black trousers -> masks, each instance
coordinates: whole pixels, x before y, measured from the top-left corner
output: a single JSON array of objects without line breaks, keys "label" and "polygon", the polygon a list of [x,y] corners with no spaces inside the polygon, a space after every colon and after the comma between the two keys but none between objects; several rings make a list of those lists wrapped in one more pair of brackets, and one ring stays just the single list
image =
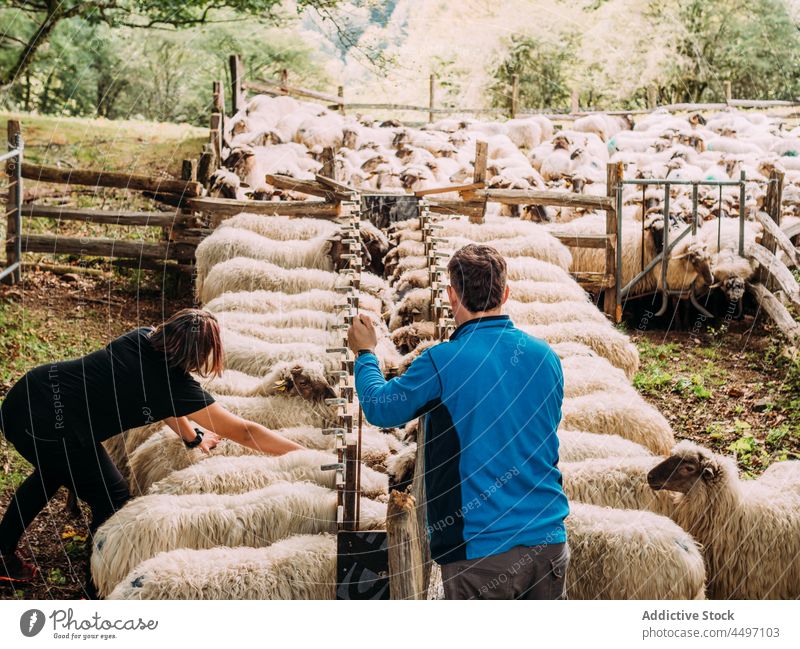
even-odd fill
[{"label": "black trousers", "polygon": [[537,600],[566,599],[566,574],[570,557],[570,549],[567,543],[554,544],[530,546],[517,546],[503,553],[482,558],[456,561],[441,566],[445,599],[533,599]]},{"label": "black trousers", "polygon": [[30,406],[26,392],[12,388],[0,409],[0,427],[8,440],[24,458],[34,466],[34,471],[19,487],[12,498],[0,524],[0,553],[14,553],[25,530],[62,485],[72,489],[77,497],[89,505],[92,513],[92,520],[89,528],[92,533],[131,498],[128,485],[101,444],[97,441],[92,447],[81,446],[68,434],[57,436],[52,435],[38,436],[33,428],[29,412]]}]

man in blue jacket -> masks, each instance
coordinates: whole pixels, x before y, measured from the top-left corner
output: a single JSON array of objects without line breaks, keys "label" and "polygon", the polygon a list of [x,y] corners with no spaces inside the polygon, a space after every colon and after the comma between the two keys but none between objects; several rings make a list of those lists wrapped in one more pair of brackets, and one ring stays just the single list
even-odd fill
[{"label": "man in blue jacket", "polygon": [[348,332],[349,345],[357,355],[355,370],[356,388],[366,419],[374,425],[393,428],[425,415],[425,478],[428,532],[432,557],[440,564],[447,599],[563,599],[569,554],[564,521],[569,509],[558,467],[558,427],[563,396],[563,376],[559,358],[546,343],[519,330],[501,310],[508,297],[505,260],[493,247],[469,244],[457,251],[448,264],[450,284],[447,290],[457,328],[447,341],[424,350],[403,375],[386,382],[373,351],[377,340],[372,320],[361,314]]}]

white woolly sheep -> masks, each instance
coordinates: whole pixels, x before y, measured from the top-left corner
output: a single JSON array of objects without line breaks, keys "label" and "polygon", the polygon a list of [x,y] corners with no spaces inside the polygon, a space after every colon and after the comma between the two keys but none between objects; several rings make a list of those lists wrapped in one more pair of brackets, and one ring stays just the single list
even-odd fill
[{"label": "white woolly sheep", "polygon": [[[204,281],[200,298],[202,302],[206,303],[218,296],[230,291],[261,290],[282,291],[288,293],[300,293],[313,289],[334,290],[338,287],[349,286],[349,280],[338,273],[315,269],[285,269],[265,261],[240,257],[236,257],[215,265],[209,272]],[[370,273],[361,272],[361,289],[371,295],[379,298],[389,290],[385,281]]]},{"label": "white woolly sheep", "polygon": [[509,298],[518,302],[527,303],[588,302],[590,296],[575,282],[546,282],[530,280],[508,281]]},{"label": "white woolly sheep", "polygon": [[295,600],[331,600],[335,598],[336,582],[336,538],[334,534],[315,534],[311,535],[295,535],[265,547],[214,548],[203,550],[179,549],[161,553],[135,567],[111,592],[108,599],[117,600],[218,600],[222,599]]},{"label": "white woolly sheep", "polygon": [[566,429],[579,430],[601,434],[615,434],[640,444],[657,454],[666,455],[675,443],[673,432],[668,422],[659,411],[647,403],[634,390],[625,393],[613,392],[595,392],[582,396],[564,399],[562,407],[562,419],[561,426]]},{"label": "white woolly sheep", "polygon": [[539,302],[525,303],[510,299],[503,305],[503,309],[517,325],[548,325],[563,322],[581,323],[588,322],[603,324],[608,322],[605,316],[591,303],[587,301],[581,302],[574,302],[566,301],[550,303],[543,303]]},{"label": "white woolly sheep", "polygon": [[594,355],[589,356],[574,355],[561,359],[562,368],[564,379],[564,398],[571,398],[599,391],[612,390],[616,392],[629,392],[634,391],[628,379],[623,371],[615,367],[605,358]]},{"label": "white woolly sheep", "polygon": [[243,212],[225,220],[220,223],[218,230],[229,228],[249,230],[267,238],[284,241],[314,239],[320,237],[330,237],[339,232],[341,226],[336,222],[312,218],[295,218],[280,216],[268,216]]},{"label": "white woolly sheep", "polygon": [[734,461],[688,441],[681,441],[672,451],[671,456],[649,472],[648,478],[652,489],[679,492],[672,518],[703,545],[709,581],[709,597],[723,599],[795,599],[800,597],[800,495],[797,491],[782,488],[780,483],[765,484],[758,481],[741,481]]},{"label": "white woolly sheep", "polygon": [[[331,313],[343,306],[346,302],[342,294],[334,291],[318,289],[313,289],[301,293],[289,294],[278,291],[245,291],[224,293],[205,304],[204,308],[210,312],[240,311],[254,313],[267,313],[286,312],[301,309],[316,309]],[[369,311],[380,314],[382,310],[382,304],[379,300],[363,292],[356,291],[355,293],[359,300],[359,309],[363,311]]]},{"label": "white woolly sheep", "polygon": [[[95,532],[91,563],[92,576],[101,597],[105,596],[137,565],[161,552],[182,548],[204,549],[219,546],[235,547],[239,546],[262,547],[292,535],[327,532],[332,533],[336,530],[337,495],[335,491],[306,482],[294,483],[274,483],[259,490],[234,495],[196,494],[182,496],[148,495],[130,501]],[[385,525],[386,506],[363,497],[361,503],[361,529],[376,529]]]},{"label": "white woolly sheep", "polygon": [[[148,490],[149,494],[183,495],[204,493],[235,494],[260,489],[279,481],[294,482],[307,481],[332,489],[336,488],[336,471],[322,470],[321,466],[337,463],[336,455],[318,450],[295,451],[279,456],[212,457],[199,463],[173,473],[152,485]],[[361,469],[361,492],[365,497],[376,498],[388,495],[388,477],[364,465]]]},{"label": "white woolly sheep", "polygon": [[674,508],[674,499],[671,494],[655,492],[648,484],[647,473],[662,461],[662,457],[648,456],[594,458],[576,462],[560,461],[559,466],[562,477],[565,494],[572,501],[619,509],[633,509],[650,511],[667,516],[671,515]]},{"label": "white woolly sheep", "polygon": [[257,396],[297,396],[310,400],[319,400],[336,397],[336,393],[330,385],[323,366],[319,363],[307,362],[283,362],[277,364],[264,376],[254,376],[232,369],[226,369],[221,376],[208,378],[198,377],[201,384],[208,391],[216,395]]},{"label": "white woolly sheep", "polygon": [[572,502],[566,522],[571,555],[571,559],[567,574],[567,597],[571,599],[703,599],[705,576],[703,557],[693,538],[669,518],[647,511],[616,509]]},{"label": "white woolly sheep", "polygon": [[650,451],[643,446],[631,441],[615,435],[602,435],[580,431],[558,430],[559,444],[559,457],[561,462],[578,462],[595,458],[620,457],[642,457],[651,455]]},{"label": "white woolly sheep", "polygon": [[574,342],[585,344],[599,355],[605,357],[613,365],[623,370],[628,378],[632,379],[638,370],[639,362],[638,351],[626,336],[609,324],[589,323],[574,323],[565,322],[551,325],[527,326],[519,327],[524,331],[535,337],[543,339],[552,344]]}]

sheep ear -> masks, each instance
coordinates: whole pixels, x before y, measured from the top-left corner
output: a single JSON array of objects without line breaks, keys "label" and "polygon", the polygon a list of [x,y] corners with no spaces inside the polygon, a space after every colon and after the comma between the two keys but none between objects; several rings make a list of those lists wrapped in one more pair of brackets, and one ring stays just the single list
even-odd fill
[{"label": "sheep ear", "polygon": [[288,382],[286,380],[282,380],[280,381],[276,381],[274,384],[276,391],[281,392],[286,391]]},{"label": "sheep ear", "polygon": [[709,286],[710,289],[721,287],[722,283],[721,281],[717,281]]}]

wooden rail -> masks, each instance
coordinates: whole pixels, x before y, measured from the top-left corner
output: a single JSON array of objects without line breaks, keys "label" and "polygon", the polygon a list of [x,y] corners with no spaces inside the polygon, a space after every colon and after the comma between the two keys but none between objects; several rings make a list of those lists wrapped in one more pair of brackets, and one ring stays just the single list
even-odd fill
[{"label": "wooden rail", "polygon": [[22,215],[26,217],[39,218],[48,218],[114,225],[168,227],[178,223],[188,223],[196,219],[192,216],[177,212],[138,212],[115,210],[97,210],[56,206],[46,206],[29,204],[22,207]]},{"label": "wooden rail", "polygon": [[84,256],[112,257],[117,258],[137,258],[165,260],[169,259],[188,260],[193,259],[195,246],[183,244],[179,242],[147,242],[121,239],[99,238],[77,238],[46,234],[31,234],[23,233],[22,244],[23,252],[36,252],[56,254],[72,254]]},{"label": "wooden rail", "polygon": [[184,196],[198,196],[202,194],[202,187],[199,183],[153,177],[142,175],[82,169],[66,169],[33,164],[29,163],[22,163],[22,178],[44,182],[71,185],[85,185],[99,187],[109,187],[123,189],[173,193]]}]

